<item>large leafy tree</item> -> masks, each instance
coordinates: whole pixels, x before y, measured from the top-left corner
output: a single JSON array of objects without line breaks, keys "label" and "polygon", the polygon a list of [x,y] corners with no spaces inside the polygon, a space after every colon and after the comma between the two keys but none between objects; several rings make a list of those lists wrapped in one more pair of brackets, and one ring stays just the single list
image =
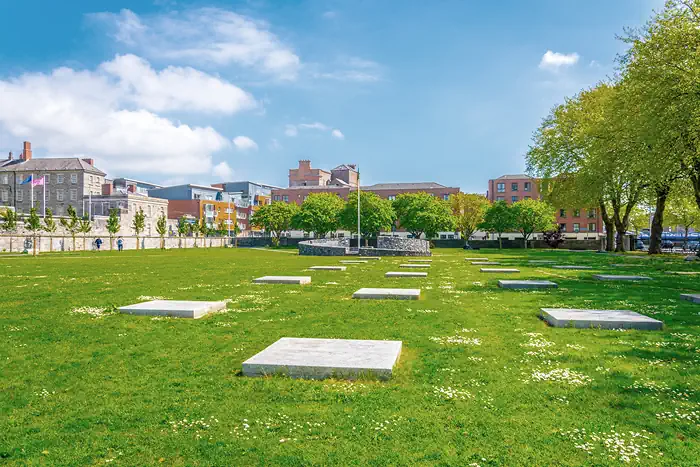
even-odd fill
[{"label": "large leafy tree", "polygon": [[135,213],[133,218],[131,227],[135,234],[136,240],[136,249],[138,250],[140,246],[139,243],[139,237],[141,233],[145,230],[145,214],[142,208],[139,208]]},{"label": "large leafy tree", "polygon": [[525,248],[527,248],[527,243],[533,233],[549,231],[556,226],[555,220],[556,220],[554,208],[548,203],[544,201],[532,199],[524,199],[512,205],[511,209],[516,229],[523,235]]},{"label": "large leafy tree", "polygon": [[490,233],[497,234],[499,242],[499,249],[502,248],[502,234],[516,229],[516,224],[514,214],[514,210],[504,201],[496,201],[485,212],[483,221],[478,227]]},{"label": "large leafy tree", "polygon": [[120,221],[119,210],[116,208],[111,208],[109,214],[107,221],[107,229],[109,234],[110,246],[110,250],[114,249],[113,248],[113,241],[115,236],[119,231],[121,227]]},{"label": "large leafy tree", "polygon": [[272,239],[273,246],[278,246],[282,234],[286,231],[290,230],[293,216],[299,211],[299,207],[294,203],[274,202],[270,204],[261,206],[254,213],[250,220],[250,224],[263,229],[267,232],[273,234]]},{"label": "large leafy tree", "polygon": [[44,223],[43,230],[49,234],[50,241],[49,242],[50,252],[54,251],[53,250],[53,239],[51,238],[51,234],[55,233],[57,229],[57,225],[53,217],[53,213],[51,209],[47,207],[45,210]]},{"label": "large leafy tree", "polygon": [[630,226],[635,233],[636,237],[644,229],[649,227],[650,215],[649,211],[646,207],[640,206],[636,206],[632,211],[630,215]]},{"label": "large leafy tree", "polygon": [[[362,191],[360,195],[360,230],[362,235],[365,239],[365,245],[369,237],[376,237],[383,230],[390,230],[396,219],[396,214],[392,206],[392,202],[388,200],[384,199],[373,193]],[[356,192],[352,192],[349,196],[348,200],[343,209],[340,215],[341,225],[352,232],[357,232],[357,217],[358,197]]]},{"label": "large leafy tree", "polygon": [[467,243],[480,224],[484,220],[484,215],[491,203],[483,195],[475,194],[467,194],[461,192],[450,196],[449,201],[456,223],[456,230],[460,232],[466,243]]},{"label": "large leafy tree", "polygon": [[80,220],[75,209],[70,204],[67,208],[67,218],[61,218],[60,222],[64,229],[69,232],[72,238],[72,246],[74,252],[76,248],[76,236],[80,229]]},{"label": "large leafy tree", "polygon": [[30,210],[30,214],[27,220],[24,225],[25,229],[32,233],[33,254],[36,255],[37,247],[37,240],[38,234],[43,228],[41,221],[37,213],[37,209],[33,207]]},{"label": "large leafy tree", "polygon": [[686,249],[688,245],[689,235],[690,228],[700,228],[700,209],[695,202],[692,195],[684,185],[680,185],[673,191],[669,200],[668,211],[668,215],[666,219],[667,225],[671,227],[675,227],[679,226],[683,228],[684,232],[684,245]]},{"label": "large leafy tree", "polygon": [[417,193],[406,193],[398,195],[392,204],[394,210],[400,227],[412,233],[414,237],[419,238],[424,233],[427,239],[435,237],[440,231],[454,231],[455,227],[455,221],[452,212],[448,203],[430,194],[423,192]]},{"label": "large leafy tree", "polygon": [[309,194],[302,204],[300,209],[293,217],[291,227],[306,232],[314,232],[316,237],[325,237],[328,233],[337,231],[340,226],[339,216],[344,207],[345,203],[341,198],[334,193],[321,193],[317,194]]}]

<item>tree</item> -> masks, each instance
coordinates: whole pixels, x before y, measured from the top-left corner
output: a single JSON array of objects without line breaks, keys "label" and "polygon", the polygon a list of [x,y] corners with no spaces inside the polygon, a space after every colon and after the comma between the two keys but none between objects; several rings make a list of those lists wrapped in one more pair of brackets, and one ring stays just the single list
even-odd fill
[{"label": "tree", "polygon": [[686,192],[679,187],[672,194],[669,202],[667,222],[669,226],[677,227],[678,226],[682,227],[684,231],[684,248],[688,249],[689,233],[690,228],[700,228],[700,210],[692,197],[691,193]]},{"label": "tree", "polygon": [[315,236],[320,238],[325,237],[328,233],[337,231],[340,226],[339,215],[346,203],[335,193],[320,193],[318,194],[310,194],[303,202],[299,211],[293,216],[291,226],[294,229],[301,230],[305,232],[314,232]]},{"label": "tree", "polygon": [[527,243],[532,234],[538,232],[544,232],[550,230],[555,227],[555,213],[553,207],[548,203],[544,201],[532,199],[524,199],[513,204],[511,210],[515,225],[519,232],[523,235],[525,248],[527,248]]},{"label": "tree", "polygon": [[217,235],[221,236],[225,236],[227,233],[227,228],[224,220],[222,219],[218,222],[217,227]]},{"label": "tree", "polygon": [[241,232],[241,229],[237,222],[238,221],[232,221],[234,222],[232,231],[234,235],[234,241],[235,243],[234,245],[237,249],[238,243],[238,236]]},{"label": "tree", "polygon": [[[189,228],[187,220],[183,217],[178,218],[177,227],[177,231],[179,240],[178,243],[178,248],[182,248],[182,237],[187,235],[189,231]],[[186,247],[186,241],[185,243],[185,249]]]},{"label": "tree", "polygon": [[140,234],[144,231],[145,227],[145,214],[142,208],[139,208],[135,213],[132,222],[132,228],[135,234],[136,238],[136,249],[139,250],[139,238]]},{"label": "tree", "polygon": [[546,243],[551,247],[555,249],[559,247],[565,240],[562,234],[562,230],[561,226],[557,225],[555,229],[547,231],[543,233],[543,238]]},{"label": "tree", "polygon": [[194,236],[193,248],[194,247],[198,247],[198,237],[200,229],[199,228],[199,221],[195,219],[194,222],[188,222],[187,224],[188,234]]},{"label": "tree", "polygon": [[408,231],[416,238],[420,238],[423,233],[427,239],[433,238],[441,231],[454,231],[455,227],[455,221],[448,203],[430,194],[423,192],[417,193],[406,193],[398,195],[392,204],[394,210],[400,227]]},{"label": "tree", "polygon": [[114,249],[113,248],[113,243],[114,237],[119,231],[121,227],[120,222],[119,210],[116,208],[111,208],[109,214],[107,222],[107,229],[109,234],[110,246],[110,250]]},{"label": "tree", "polygon": [[299,207],[293,203],[278,202],[267,205],[260,206],[258,210],[254,212],[250,219],[250,224],[263,229],[267,232],[273,234],[272,239],[273,246],[278,246],[282,233],[290,229],[292,220],[295,215],[299,210]]},{"label": "tree", "polygon": [[502,234],[505,232],[514,231],[516,227],[513,209],[504,201],[496,201],[485,212],[483,221],[479,226],[479,228],[491,233],[494,233],[498,235],[499,245],[500,250],[502,247]]},{"label": "tree", "polygon": [[86,251],[86,238],[87,234],[91,232],[92,228],[92,224],[90,218],[87,216],[83,216],[79,223],[78,228],[79,232],[83,233],[83,250]]},{"label": "tree", "polygon": [[467,194],[461,192],[450,196],[449,200],[456,223],[456,230],[460,232],[467,245],[469,240],[483,220],[485,212],[490,207],[490,202],[483,195],[475,194]]},{"label": "tree", "polygon": [[53,250],[53,241],[50,235],[57,231],[57,226],[53,216],[52,209],[47,207],[45,210],[44,225],[43,230],[49,234],[49,240],[50,252],[54,251]]},{"label": "tree", "polygon": [[[360,227],[361,234],[365,239],[366,246],[369,237],[375,237],[383,230],[390,230],[396,219],[396,214],[393,209],[391,201],[384,199],[373,193],[363,191],[360,195],[360,212],[361,214]],[[348,200],[340,214],[341,225],[352,232],[357,232],[357,193],[353,192],[349,196]]]},{"label": "tree", "polygon": [[37,233],[43,230],[40,219],[37,213],[37,209],[33,207],[30,210],[30,214],[24,226],[26,230],[30,231],[32,234],[33,255],[36,255],[37,249]]},{"label": "tree", "polygon": [[76,235],[79,231],[80,227],[80,219],[78,218],[76,210],[70,205],[67,208],[68,218],[61,218],[60,221],[61,225],[69,232],[72,238],[72,242],[73,252],[76,248]]},{"label": "tree", "polygon": [[639,233],[644,229],[649,227],[650,217],[650,213],[646,207],[637,206],[631,211],[630,218],[630,225],[635,233],[636,236],[639,236]]},{"label": "tree", "polygon": [[17,214],[15,210],[5,206],[5,210],[2,214],[2,229],[10,234],[10,252],[12,252],[13,237],[11,236],[17,231],[17,223],[18,219]]},{"label": "tree", "polygon": [[206,246],[206,242],[205,237],[209,236],[211,231],[207,224],[206,219],[205,217],[201,217],[199,221],[199,224],[197,229],[199,233],[201,233],[203,241],[202,246],[204,247]]},{"label": "tree", "polygon": [[160,248],[165,250],[165,243],[164,238],[167,231],[167,220],[165,214],[161,214],[156,223],[156,230],[160,237]]}]

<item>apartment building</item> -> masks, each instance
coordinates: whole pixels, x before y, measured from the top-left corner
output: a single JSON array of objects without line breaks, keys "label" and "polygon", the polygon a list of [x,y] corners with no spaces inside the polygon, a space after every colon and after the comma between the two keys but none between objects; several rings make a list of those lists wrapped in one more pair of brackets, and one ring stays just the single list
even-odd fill
[{"label": "apartment building", "polygon": [[[491,202],[504,201],[510,204],[517,202],[523,199],[540,199],[539,180],[524,174],[504,175],[495,179],[489,180],[488,185],[487,197]],[[591,207],[587,208],[556,208],[556,223],[561,227],[563,232],[579,234],[598,234],[603,232],[603,224],[597,208]]]},{"label": "apartment building", "polygon": [[[83,200],[91,195],[100,195],[106,174],[95,167],[93,159],[87,158],[32,158],[31,142],[24,142],[22,154],[15,160],[12,154],[0,165],[0,205],[15,207],[18,213],[28,213],[33,204],[42,213],[45,207],[51,208],[54,214],[58,216],[66,215],[69,204],[75,208],[79,216],[88,215],[89,209]],[[22,184],[30,175],[35,180],[44,179],[45,186],[34,186],[30,183]],[[44,203],[44,189],[46,194]]]}]

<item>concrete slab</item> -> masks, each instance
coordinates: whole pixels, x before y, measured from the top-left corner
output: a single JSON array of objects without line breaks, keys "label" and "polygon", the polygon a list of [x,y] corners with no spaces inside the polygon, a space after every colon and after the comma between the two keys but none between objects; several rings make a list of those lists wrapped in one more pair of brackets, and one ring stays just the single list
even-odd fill
[{"label": "concrete slab", "polygon": [[409,259],[408,262],[411,263],[432,263],[433,260],[431,259]]},{"label": "concrete slab", "polygon": [[253,377],[279,374],[293,378],[314,379],[334,378],[353,379],[365,375],[387,380],[391,378],[394,367],[401,355],[402,341],[353,340],[331,339],[296,338],[284,337],[244,362],[242,366],[243,375]]},{"label": "concrete slab", "polygon": [[402,277],[427,277],[429,273],[425,272],[387,272],[386,274],[385,272],[385,277],[389,278]]},{"label": "concrete slab", "polygon": [[574,309],[548,308],[542,308],[540,316],[551,325],[555,327],[572,327],[579,328],[624,329],[657,330],[662,329],[663,322],[635,312],[627,310],[596,310]]},{"label": "concrete slab", "polygon": [[642,281],[651,280],[651,278],[645,276],[625,275],[604,275],[598,274],[593,276],[594,279],[604,281]]},{"label": "concrete slab", "polygon": [[498,286],[502,288],[511,289],[532,289],[553,288],[557,288],[558,284],[550,281],[544,280],[498,280]]},{"label": "concrete slab", "polygon": [[474,265],[499,265],[502,263],[493,261],[494,262],[484,261],[472,261],[471,264]]},{"label": "concrete slab", "polygon": [[695,271],[691,272],[687,271],[666,271],[666,274],[679,275],[700,275],[700,271]]},{"label": "concrete slab", "polygon": [[469,257],[468,257],[464,259],[466,260],[464,261],[488,261],[488,258]]},{"label": "concrete slab", "polygon": [[119,312],[129,314],[155,316],[168,316],[173,317],[198,319],[210,313],[222,310],[226,308],[226,302],[220,301],[187,301],[165,300],[154,300],[117,308]]},{"label": "concrete slab", "polygon": [[310,270],[320,270],[339,271],[344,271],[348,268],[344,266],[313,266],[308,268]]},{"label": "concrete slab", "polygon": [[570,270],[587,270],[594,269],[590,266],[578,265],[555,265],[557,266],[552,266],[553,269]]},{"label": "concrete slab", "polygon": [[265,276],[263,277],[257,278],[252,282],[259,284],[293,284],[300,285],[307,284],[311,283],[311,276]]},{"label": "concrete slab", "polygon": [[485,273],[517,273],[521,272],[517,269],[509,268],[482,268],[481,267],[480,272]]},{"label": "concrete slab", "polygon": [[531,264],[556,264],[557,262],[558,261],[548,260],[531,260],[527,262]]},{"label": "concrete slab", "polygon": [[381,260],[381,257],[375,256],[360,256],[359,259],[364,260]]},{"label": "concrete slab", "polygon": [[432,266],[429,264],[409,263],[407,264],[400,264],[399,267],[404,268],[429,268]]},{"label": "concrete slab", "polygon": [[340,263],[345,264],[361,264],[368,263],[368,260],[341,260]]},{"label": "concrete slab", "polygon": [[691,301],[691,302],[700,304],[700,294],[682,294],[680,299]]},{"label": "concrete slab", "polygon": [[419,299],[421,290],[419,289],[384,288],[361,288],[353,294],[353,299],[394,299],[415,300]]}]

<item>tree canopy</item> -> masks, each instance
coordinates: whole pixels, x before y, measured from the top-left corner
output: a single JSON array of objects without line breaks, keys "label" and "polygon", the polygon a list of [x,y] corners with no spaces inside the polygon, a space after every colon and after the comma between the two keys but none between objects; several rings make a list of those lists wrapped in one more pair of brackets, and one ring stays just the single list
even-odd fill
[{"label": "tree canopy", "polygon": [[544,201],[532,199],[524,199],[513,204],[511,208],[514,225],[523,236],[525,248],[527,248],[527,242],[533,233],[549,231],[556,226],[555,220],[556,220],[554,208],[548,203]]},{"label": "tree canopy", "polygon": [[499,248],[502,248],[502,233],[516,230],[516,223],[513,209],[504,201],[496,201],[485,212],[483,221],[479,226],[479,228],[491,233],[498,234]]},{"label": "tree canopy", "polygon": [[[360,211],[361,215],[360,228],[361,233],[364,238],[375,237],[383,230],[390,230],[396,219],[396,215],[392,206],[391,201],[384,199],[373,193],[362,191],[360,195]],[[341,225],[352,232],[357,232],[357,193],[354,192],[349,195],[348,200],[340,214]]]},{"label": "tree canopy", "polygon": [[425,192],[417,193],[406,193],[398,195],[392,204],[400,227],[411,233],[418,239],[424,233],[427,239],[434,238],[440,231],[454,231],[455,227],[455,221],[449,204],[445,201]]},{"label": "tree canopy", "polygon": [[335,232],[340,226],[340,214],[346,204],[339,196],[334,193],[320,193],[318,194],[310,194],[303,202],[299,211],[293,216],[291,224],[292,228],[306,232],[314,232],[317,237],[322,237],[331,232]]},{"label": "tree canopy", "polygon": [[457,231],[459,231],[467,243],[472,235],[483,221],[485,213],[489,207],[490,203],[487,198],[482,195],[476,194],[467,194],[461,192],[450,196],[449,201],[455,221]]},{"label": "tree canopy", "polygon": [[290,230],[293,216],[299,211],[299,207],[293,203],[286,203],[279,200],[268,205],[264,205],[259,207],[250,218],[250,224],[263,229],[267,232],[273,234],[272,240],[275,245],[279,245],[279,240],[283,232]]}]

